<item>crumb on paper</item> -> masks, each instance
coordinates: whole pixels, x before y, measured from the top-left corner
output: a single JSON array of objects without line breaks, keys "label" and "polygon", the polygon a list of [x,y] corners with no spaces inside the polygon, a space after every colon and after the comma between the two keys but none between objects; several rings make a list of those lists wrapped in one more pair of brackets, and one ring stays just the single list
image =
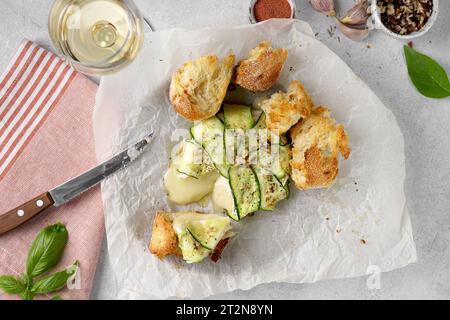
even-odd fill
[{"label": "crumb on paper", "polygon": [[373,47],[372,46],[371,44],[367,44],[367,46],[365,46],[369,49]]},{"label": "crumb on paper", "polygon": [[366,240],[362,239],[360,241],[361,244],[366,244]]},{"label": "crumb on paper", "polygon": [[413,41],[410,41],[407,43],[408,47],[413,48]]},{"label": "crumb on paper", "polygon": [[337,228],[336,231],[336,233],[339,233],[343,230],[341,228]]}]

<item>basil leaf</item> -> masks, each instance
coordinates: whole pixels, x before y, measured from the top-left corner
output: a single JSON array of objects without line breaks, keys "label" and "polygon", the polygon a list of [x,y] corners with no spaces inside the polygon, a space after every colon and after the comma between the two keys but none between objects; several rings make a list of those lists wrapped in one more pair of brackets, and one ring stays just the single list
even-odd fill
[{"label": "basil leaf", "polygon": [[2,275],[4,276],[0,276],[0,289],[2,289],[5,293],[10,294],[21,294],[26,288],[25,284],[19,279],[18,279],[13,276],[7,275]]},{"label": "basil leaf", "polygon": [[31,292],[37,294],[41,294],[53,292],[65,287],[69,279],[70,278],[75,275],[75,274],[78,269],[78,260],[73,265],[64,270],[45,277],[41,279],[36,281],[31,288]]},{"label": "basil leaf", "polygon": [[35,295],[27,289],[26,290],[25,289],[21,295],[22,300],[33,300]]},{"label": "basil leaf", "polygon": [[411,80],[419,92],[426,97],[435,98],[444,98],[450,96],[450,83],[445,70],[433,59],[425,55],[420,53],[406,45],[405,44],[404,50],[408,71]]},{"label": "basil leaf", "polygon": [[68,234],[67,230],[63,224],[58,223],[53,225],[48,226],[41,231],[33,242],[29,251],[27,261],[27,267],[26,271],[29,276],[34,277],[43,273],[57,264],[61,257],[68,239]]}]

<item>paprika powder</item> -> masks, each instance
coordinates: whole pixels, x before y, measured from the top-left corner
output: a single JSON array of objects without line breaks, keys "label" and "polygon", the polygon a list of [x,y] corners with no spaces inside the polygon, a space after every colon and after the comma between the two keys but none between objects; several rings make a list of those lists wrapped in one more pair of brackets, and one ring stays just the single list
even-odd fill
[{"label": "paprika powder", "polygon": [[293,18],[293,8],[289,0],[258,0],[254,3],[253,10],[253,15],[256,22],[267,20],[271,18]]}]

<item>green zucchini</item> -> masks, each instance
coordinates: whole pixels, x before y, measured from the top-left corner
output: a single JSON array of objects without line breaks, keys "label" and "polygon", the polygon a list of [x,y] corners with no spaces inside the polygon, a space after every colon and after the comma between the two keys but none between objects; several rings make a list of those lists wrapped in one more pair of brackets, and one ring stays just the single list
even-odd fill
[{"label": "green zucchini", "polygon": [[227,163],[234,164],[244,164],[248,155],[247,144],[246,130],[252,128],[254,124],[251,107],[246,105],[224,104],[223,108],[224,114],[225,136],[224,134],[225,151]]},{"label": "green zucchini", "polygon": [[266,210],[270,211],[274,209],[276,205],[276,203],[286,198],[288,194],[286,189],[277,177],[269,171],[265,169],[260,168],[256,166],[253,166],[253,169],[257,177],[259,184],[261,197],[260,208],[262,210]]},{"label": "green zucchini", "polygon": [[194,238],[196,240],[204,247],[209,250],[213,250],[226,233],[231,227],[229,218],[225,217],[218,217],[216,218],[212,218],[200,220],[192,220],[187,223],[187,229]]},{"label": "green zucchini", "polygon": [[174,163],[176,168],[177,172],[197,179],[201,176],[214,170],[214,166],[208,154],[204,152],[202,147],[193,140],[185,140],[183,144],[182,152],[180,158]]},{"label": "green zucchini", "polygon": [[231,211],[230,211],[226,209],[224,209],[224,210],[228,217],[229,217],[235,221],[239,221],[240,219],[240,218],[239,214],[237,210]]},{"label": "green zucchini", "polygon": [[286,191],[286,198],[287,200],[290,196],[290,181],[288,176],[286,180],[284,183],[284,187]]},{"label": "green zucchini", "polygon": [[178,244],[181,250],[184,260],[188,263],[195,263],[200,262],[212,251],[204,247],[195,239],[187,229],[178,234]]},{"label": "green zucchini", "polygon": [[228,165],[226,164],[224,142],[224,125],[220,119],[214,116],[208,119],[202,121],[193,126],[190,130],[192,136],[195,141],[203,147],[210,157],[215,166],[224,177],[227,177],[228,171]]},{"label": "green zucchini", "polygon": [[218,117],[223,123],[224,121],[224,116],[223,112],[218,112],[216,115],[217,119]]},{"label": "green zucchini", "polygon": [[289,175],[290,173],[290,160],[291,158],[289,145],[284,146],[275,144],[270,146],[270,148],[278,148],[278,152],[271,152],[268,150],[259,149],[258,160],[259,158],[258,164],[261,168],[265,169],[271,172],[280,180]]},{"label": "green zucchini", "polygon": [[258,118],[253,128],[258,129],[265,129],[266,127],[266,114],[263,112],[262,111]]},{"label": "green zucchini", "polygon": [[226,129],[249,129],[254,126],[254,122],[251,109],[251,106],[232,104],[224,104],[223,108],[224,110],[224,123]]},{"label": "green zucchini", "polygon": [[259,186],[257,178],[252,168],[247,166],[238,165],[230,167],[228,175],[230,186],[232,191],[238,220],[239,220],[251,213],[256,212],[259,208],[261,199]]}]

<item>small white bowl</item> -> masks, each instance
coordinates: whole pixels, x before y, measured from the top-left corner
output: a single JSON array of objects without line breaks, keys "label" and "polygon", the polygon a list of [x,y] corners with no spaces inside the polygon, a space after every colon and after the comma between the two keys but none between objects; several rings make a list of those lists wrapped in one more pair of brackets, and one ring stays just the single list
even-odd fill
[{"label": "small white bowl", "polygon": [[371,7],[372,21],[373,25],[371,26],[375,29],[383,30],[387,34],[395,38],[406,40],[413,39],[421,36],[428,32],[436,20],[438,13],[438,8],[439,0],[433,0],[433,8],[432,13],[425,25],[419,30],[415,32],[411,33],[407,35],[401,35],[392,31],[388,28],[382,23],[380,14],[377,5],[377,0],[372,0]]}]

